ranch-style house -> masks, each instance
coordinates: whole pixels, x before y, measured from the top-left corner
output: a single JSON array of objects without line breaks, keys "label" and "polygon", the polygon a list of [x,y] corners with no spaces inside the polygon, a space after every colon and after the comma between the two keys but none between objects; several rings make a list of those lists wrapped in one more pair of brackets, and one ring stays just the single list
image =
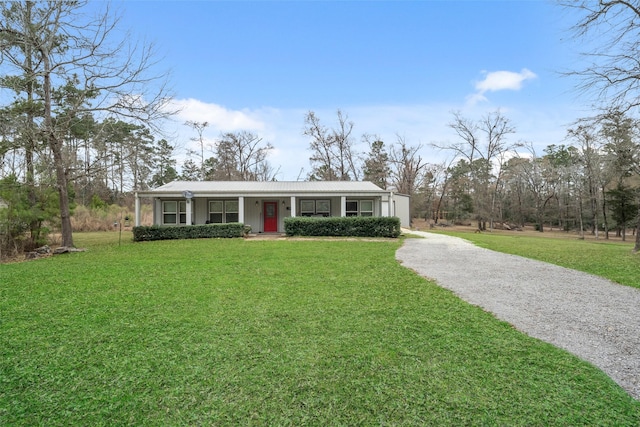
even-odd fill
[{"label": "ranch-style house", "polygon": [[135,226],[141,225],[141,198],[151,198],[153,205],[153,224],[166,226],[240,222],[250,226],[253,233],[284,233],[284,218],[298,216],[323,217],[337,216],[341,217],[352,216],[399,217],[403,227],[410,227],[409,196],[382,189],[371,182],[339,181],[268,181],[264,182],[248,181],[175,181],[154,189],[136,192],[135,201]]}]

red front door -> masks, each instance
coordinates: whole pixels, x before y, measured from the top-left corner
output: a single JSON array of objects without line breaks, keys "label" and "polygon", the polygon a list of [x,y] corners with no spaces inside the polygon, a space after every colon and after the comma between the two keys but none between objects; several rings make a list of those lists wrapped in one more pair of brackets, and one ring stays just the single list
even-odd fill
[{"label": "red front door", "polygon": [[278,210],[277,212],[278,202],[264,202],[264,210],[263,208],[264,216],[264,232],[278,232]]}]

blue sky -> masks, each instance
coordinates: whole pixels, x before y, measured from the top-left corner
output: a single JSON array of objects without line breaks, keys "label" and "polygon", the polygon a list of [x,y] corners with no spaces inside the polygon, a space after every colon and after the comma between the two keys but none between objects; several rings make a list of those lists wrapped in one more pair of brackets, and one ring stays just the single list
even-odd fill
[{"label": "blue sky", "polygon": [[[567,31],[575,19],[548,1],[524,1],[200,1],[126,1],[113,4],[134,36],[154,43],[163,59],[160,66],[170,69],[176,105],[183,109],[169,128],[181,159],[196,133],[181,124],[188,120],[210,122],[204,135],[211,144],[223,131],[250,130],[276,147],[269,159],[273,167],[280,169],[277,180],[294,180],[310,171],[308,141],[302,134],[305,112],[314,111],[324,125],[333,126],[339,108],[354,122],[354,141],[359,144],[362,133],[379,135],[389,146],[401,135],[410,146],[422,145],[421,156],[428,162],[440,162],[450,155],[429,147],[430,142],[443,145],[456,139],[449,126],[454,110],[473,120],[499,108],[517,129],[511,140],[532,142],[541,152],[546,145],[563,143],[567,125],[577,118],[589,115],[588,101],[572,90],[576,83],[559,74],[577,65],[578,52]],[[358,152],[367,148],[358,144]]]}]

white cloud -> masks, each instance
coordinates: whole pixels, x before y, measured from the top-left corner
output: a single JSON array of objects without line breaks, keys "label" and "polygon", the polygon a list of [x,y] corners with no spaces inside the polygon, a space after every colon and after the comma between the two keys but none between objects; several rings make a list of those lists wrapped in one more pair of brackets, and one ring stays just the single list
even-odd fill
[{"label": "white cloud", "polygon": [[210,127],[221,132],[227,132],[241,130],[252,130],[256,131],[264,129],[264,123],[254,116],[256,114],[248,110],[230,110],[217,104],[207,103],[194,99],[188,99],[174,100],[171,107],[179,110],[178,118],[185,121],[208,122]]},{"label": "white cloud", "polygon": [[484,72],[486,78],[475,83],[476,92],[467,97],[467,103],[473,105],[479,102],[486,101],[485,93],[490,92],[494,92],[504,90],[512,90],[517,91],[521,89],[525,81],[531,80],[537,78],[536,74],[524,67],[520,72],[504,71]]},{"label": "white cloud", "polygon": [[[182,164],[185,149],[199,150],[198,144],[189,139],[196,136],[195,131],[183,124],[185,120],[208,121],[211,125],[204,133],[208,148],[219,137],[221,132],[243,130],[252,131],[274,146],[268,158],[273,168],[279,170],[276,179],[283,180],[305,179],[310,169],[309,156],[309,138],[303,135],[304,117],[308,110],[269,108],[233,110],[195,100],[182,100],[183,109],[175,121],[177,138],[173,142],[182,142],[178,165]],[[451,157],[451,153],[434,149],[430,144],[446,145],[457,138],[448,125],[452,120],[451,112],[462,110],[463,115],[474,120],[488,112],[486,106],[477,105],[472,107],[455,104],[416,104],[412,105],[380,105],[346,106],[342,109],[355,124],[353,134],[356,150],[360,153],[367,151],[366,145],[361,142],[361,135],[365,133],[379,135],[389,148],[400,135],[411,146],[422,145],[421,155],[425,162],[437,163]],[[547,107],[542,111],[532,108],[524,110],[507,106],[501,109],[513,122],[517,129],[517,134],[512,136],[514,140],[526,140],[540,145],[541,149],[548,144],[561,143],[565,132],[564,124],[571,122],[574,116],[567,117],[568,109],[560,106]],[[331,127],[336,126],[336,109],[313,109],[324,125]],[[212,155],[209,150],[205,155]]]}]

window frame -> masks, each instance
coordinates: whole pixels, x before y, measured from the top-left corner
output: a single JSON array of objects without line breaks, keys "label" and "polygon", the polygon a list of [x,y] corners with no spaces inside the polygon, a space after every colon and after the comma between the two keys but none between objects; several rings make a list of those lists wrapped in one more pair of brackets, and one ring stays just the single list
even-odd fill
[{"label": "window frame", "polygon": [[301,199],[299,205],[299,216],[313,217],[314,216],[331,217],[331,199]]},{"label": "window frame", "polygon": [[[236,223],[239,221],[240,203],[238,199],[208,199],[207,220],[209,224],[215,224]],[[219,215],[219,221],[212,219],[212,215]],[[217,206],[217,210],[212,210],[213,205]]]},{"label": "window frame", "polygon": [[[186,200],[163,200],[161,210],[162,208],[162,225],[186,225]],[[175,220],[171,221],[167,221],[167,215],[173,216]],[[173,210],[167,210],[167,206],[171,206],[169,205],[173,205]]]},{"label": "window frame", "polygon": [[[359,202],[359,216],[370,217],[374,216],[374,204],[372,199],[361,199]],[[371,209],[369,210],[364,210],[363,207],[363,202],[370,203]]]},{"label": "window frame", "polygon": [[[375,216],[375,204],[373,199],[347,199],[345,202],[345,216],[349,217],[354,216],[371,217]],[[370,203],[371,209],[363,210],[363,202]],[[355,209],[353,205],[353,204],[355,204]],[[348,205],[352,204],[352,206]]]},{"label": "window frame", "polygon": [[[166,200],[162,202],[162,225],[176,225],[178,218],[178,205],[176,200]],[[173,217],[173,221],[168,221],[167,218],[168,215]],[[172,210],[166,208],[171,205],[173,205]]]}]

